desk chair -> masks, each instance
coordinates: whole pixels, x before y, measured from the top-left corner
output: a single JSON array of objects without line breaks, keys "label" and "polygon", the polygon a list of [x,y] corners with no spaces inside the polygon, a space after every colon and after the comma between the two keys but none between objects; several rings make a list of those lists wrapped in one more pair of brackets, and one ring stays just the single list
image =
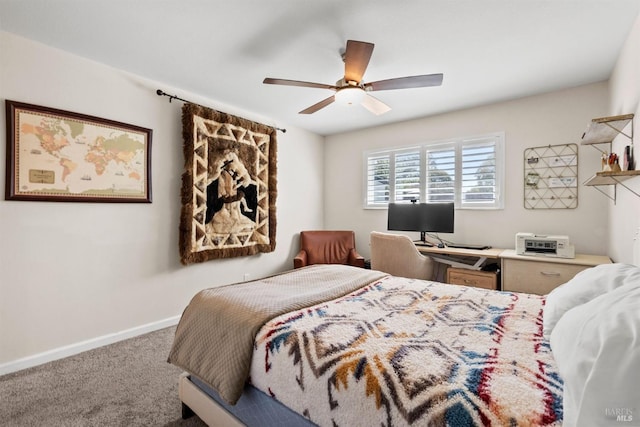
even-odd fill
[{"label": "desk chair", "polygon": [[315,231],[304,231],[300,232],[300,250],[294,259],[294,268],[298,268],[309,265],[318,264],[344,264],[359,267],[365,267],[364,257],[357,253],[355,245],[355,233],[352,231],[340,231],[319,230]]},{"label": "desk chair", "polygon": [[373,231],[370,235],[371,259],[371,269],[385,272],[395,276],[427,280],[431,280],[433,276],[435,263],[430,257],[422,255],[417,249],[411,239],[407,236],[403,235],[378,232]]}]

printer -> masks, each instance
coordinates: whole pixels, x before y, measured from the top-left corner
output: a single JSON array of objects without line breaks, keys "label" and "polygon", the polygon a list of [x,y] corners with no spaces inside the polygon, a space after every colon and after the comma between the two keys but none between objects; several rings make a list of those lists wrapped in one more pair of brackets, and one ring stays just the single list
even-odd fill
[{"label": "printer", "polygon": [[516,234],[515,244],[516,248],[516,254],[523,255],[539,256],[565,258],[575,258],[575,251],[574,247],[569,241],[568,235],[544,235],[522,232]]}]

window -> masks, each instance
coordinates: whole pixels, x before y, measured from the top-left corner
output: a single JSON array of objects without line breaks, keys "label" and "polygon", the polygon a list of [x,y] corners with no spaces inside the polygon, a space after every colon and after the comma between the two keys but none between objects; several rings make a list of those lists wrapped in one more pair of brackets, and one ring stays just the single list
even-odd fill
[{"label": "window", "polygon": [[364,203],[366,208],[386,207],[390,201],[400,202],[414,199],[423,202],[455,202],[457,208],[488,208],[499,209],[503,207],[504,181],[503,177],[504,163],[504,133],[499,133],[473,138],[462,138],[450,141],[427,143],[421,146],[397,149],[379,150],[365,153],[365,185],[366,191]]}]

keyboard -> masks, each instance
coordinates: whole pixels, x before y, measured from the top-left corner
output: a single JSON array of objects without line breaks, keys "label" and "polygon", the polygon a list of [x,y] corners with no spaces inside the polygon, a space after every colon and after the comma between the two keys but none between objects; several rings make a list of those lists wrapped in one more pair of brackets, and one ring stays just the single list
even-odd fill
[{"label": "keyboard", "polygon": [[448,246],[446,247],[453,248],[461,249],[480,250],[484,250],[489,249],[492,247],[488,245],[481,245],[461,244],[451,243],[446,245]]}]

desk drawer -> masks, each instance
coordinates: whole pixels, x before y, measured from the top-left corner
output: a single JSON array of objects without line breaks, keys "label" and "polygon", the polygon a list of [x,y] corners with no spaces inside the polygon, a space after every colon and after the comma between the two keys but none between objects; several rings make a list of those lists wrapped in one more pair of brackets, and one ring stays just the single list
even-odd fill
[{"label": "desk drawer", "polygon": [[543,295],[547,294],[560,285],[568,281],[572,278],[579,272],[589,267],[588,266],[546,262],[525,261],[510,259],[503,259],[503,283],[505,291],[522,292]]},{"label": "desk drawer", "polygon": [[453,268],[447,268],[447,283],[454,284],[463,285],[495,290],[497,289],[497,277],[496,273],[473,270]]}]

